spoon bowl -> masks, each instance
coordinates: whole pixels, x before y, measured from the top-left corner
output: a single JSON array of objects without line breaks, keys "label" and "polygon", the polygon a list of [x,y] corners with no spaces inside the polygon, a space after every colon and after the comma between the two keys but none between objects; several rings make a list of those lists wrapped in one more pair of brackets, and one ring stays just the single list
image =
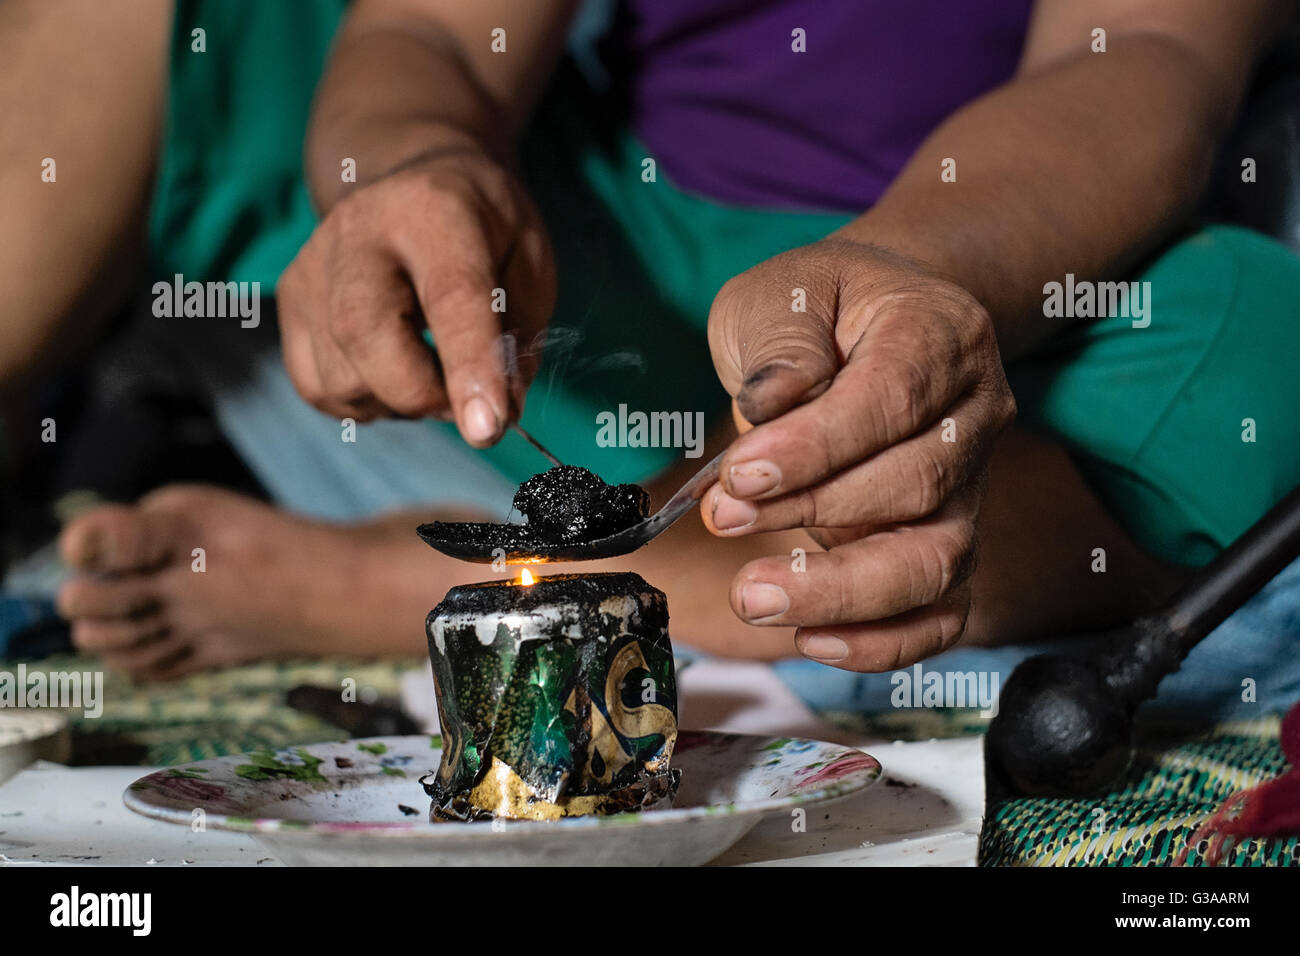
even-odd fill
[{"label": "spoon bowl", "polygon": [[628,554],[640,548],[668,529],[698,502],[718,477],[723,452],[709,462],[680,488],[659,511],[642,521],[612,535],[585,541],[552,543],[536,540],[529,532],[527,525],[503,523],[464,523],[432,522],[419,525],[417,532],[422,539],[437,551],[462,560],[477,563],[534,564],[555,562],[596,560]]}]

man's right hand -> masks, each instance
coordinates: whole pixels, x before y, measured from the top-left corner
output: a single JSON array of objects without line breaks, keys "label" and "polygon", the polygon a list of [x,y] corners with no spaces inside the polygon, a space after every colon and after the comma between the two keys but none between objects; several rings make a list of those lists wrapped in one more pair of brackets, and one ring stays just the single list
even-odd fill
[{"label": "man's right hand", "polygon": [[[285,363],[296,388],[307,401],[328,414],[364,421],[380,417],[454,417],[465,440],[479,448],[494,443],[523,408],[523,393],[535,373],[539,356],[534,344],[554,308],[556,281],[552,252],[537,209],[515,177],[486,153],[470,147],[453,147],[412,161],[356,190],[334,205],[278,281],[277,294]],[[432,332],[437,355],[421,340],[425,326]],[[514,348],[502,344],[503,334],[515,336]]]}]

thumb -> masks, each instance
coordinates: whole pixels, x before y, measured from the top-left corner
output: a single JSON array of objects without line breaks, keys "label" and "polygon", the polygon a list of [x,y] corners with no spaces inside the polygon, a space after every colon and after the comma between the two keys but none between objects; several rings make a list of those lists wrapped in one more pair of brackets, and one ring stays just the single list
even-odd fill
[{"label": "thumb", "polygon": [[761,424],[824,393],[842,364],[834,335],[836,290],[829,276],[816,282],[800,281],[796,271],[782,261],[788,254],[764,263],[730,280],[716,295],[709,317],[709,342],[715,368],[724,387],[734,398],[737,411],[751,424]]}]

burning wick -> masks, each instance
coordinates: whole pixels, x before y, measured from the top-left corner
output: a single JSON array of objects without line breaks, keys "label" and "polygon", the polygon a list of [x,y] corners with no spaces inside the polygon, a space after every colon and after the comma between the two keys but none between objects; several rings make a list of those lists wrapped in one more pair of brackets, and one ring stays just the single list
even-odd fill
[{"label": "burning wick", "polygon": [[522,586],[532,586],[535,582],[535,578],[527,568],[523,568],[520,583]]}]

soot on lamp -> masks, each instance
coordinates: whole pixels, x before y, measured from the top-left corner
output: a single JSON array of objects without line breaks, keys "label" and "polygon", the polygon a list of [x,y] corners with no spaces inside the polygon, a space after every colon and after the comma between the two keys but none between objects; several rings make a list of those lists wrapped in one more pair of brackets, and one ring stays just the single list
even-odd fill
[{"label": "soot on lamp", "polygon": [[443,738],[440,768],[421,780],[432,800],[431,820],[470,821],[496,817],[542,821],[574,816],[647,810],[670,803],[681,774],[669,766],[677,736],[675,676],[665,595],[631,572],[540,576],[533,580],[526,570],[520,581],[489,581],[454,587],[428,616],[426,626]]}]

